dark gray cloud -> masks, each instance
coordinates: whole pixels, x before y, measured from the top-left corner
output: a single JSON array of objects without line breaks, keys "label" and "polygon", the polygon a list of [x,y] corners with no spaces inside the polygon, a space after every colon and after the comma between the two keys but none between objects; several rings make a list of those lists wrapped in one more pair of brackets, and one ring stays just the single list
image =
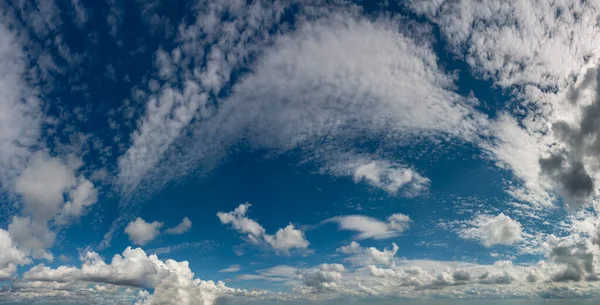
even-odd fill
[{"label": "dark gray cloud", "polygon": [[[585,204],[593,194],[595,189],[595,183],[592,176],[600,167],[600,159],[596,156],[600,156],[600,95],[600,85],[598,67],[594,67],[587,70],[577,84],[570,87],[567,93],[567,98],[573,106],[580,107],[581,115],[575,122],[568,122],[564,120],[560,120],[553,123],[552,130],[556,138],[564,147],[548,157],[542,157],[539,161],[542,173],[554,182],[559,192],[570,206],[579,207]],[[593,90],[593,98],[590,104],[585,103],[583,92]]]}]

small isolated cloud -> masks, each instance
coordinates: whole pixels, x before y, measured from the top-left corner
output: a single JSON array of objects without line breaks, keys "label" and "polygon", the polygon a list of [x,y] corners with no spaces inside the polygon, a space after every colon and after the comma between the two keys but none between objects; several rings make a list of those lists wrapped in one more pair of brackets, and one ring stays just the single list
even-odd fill
[{"label": "small isolated cloud", "polygon": [[220,273],[232,273],[237,272],[241,270],[241,266],[236,264],[234,265],[232,265],[227,268],[219,270]]},{"label": "small isolated cloud", "polygon": [[406,188],[405,193],[410,196],[416,195],[422,192],[428,188],[430,180],[426,178],[409,168],[395,167],[385,162],[378,162],[372,161],[372,162],[360,165],[355,171],[353,177],[356,183],[363,181],[373,186],[380,188],[393,195],[397,194],[399,189]]},{"label": "small isolated cloud", "polygon": [[392,249],[386,248],[382,251],[381,251],[374,247],[364,248],[358,243],[353,240],[350,244],[340,247],[336,251],[350,256],[346,260],[350,262],[351,264],[359,266],[372,265],[387,265],[391,266],[395,265],[394,258],[399,249],[396,243],[392,243]]},{"label": "small isolated cloud", "polygon": [[522,228],[520,223],[501,213],[497,216],[485,215],[480,215],[468,222],[469,227],[460,230],[459,234],[460,238],[478,240],[486,247],[490,247],[494,245],[510,245],[522,240]]},{"label": "small isolated cloud", "polygon": [[182,234],[190,230],[192,226],[192,222],[191,221],[188,217],[184,217],[181,223],[174,227],[166,229],[164,233],[171,234]]},{"label": "small isolated cloud", "polygon": [[137,245],[144,245],[153,240],[160,234],[159,230],[164,224],[161,222],[155,221],[151,223],[145,221],[139,217],[137,219],[129,223],[125,229],[125,232],[133,243]]},{"label": "small isolated cloud", "polygon": [[293,249],[307,249],[310,243],[306,239],[303,231],[296,229],[294,225],[290,224],[284,228],[280,228],[274,235],[267,234],[265,229],[260,224],[245,216],[251,204],[245,203],[237,207],[234,211],[228,212],[219,212],[217,214],[222,224],[232,225],[230,226],[238,232],[245,235],[246,240],[250,243],[260,245],[265,245],[280,253],[288,253]]},{"label": "small isolated cloud", "polygon": [[337,223],[340,229],[358,232],[354,239],[360,240],[372,238],[375,239],[385,239],[397,236],[399,235],[409,228],[410,220],[409,216],[398,213],[388,217],[387,221],[381,221],[372,217],[357,215],[339,216],[328,219],[321,223]]}]

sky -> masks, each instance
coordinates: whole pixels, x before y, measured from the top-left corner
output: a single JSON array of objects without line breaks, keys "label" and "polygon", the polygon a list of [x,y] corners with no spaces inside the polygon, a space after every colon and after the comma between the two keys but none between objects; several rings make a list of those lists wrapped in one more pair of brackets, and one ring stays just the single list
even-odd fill
[{"label": "sky", "polygon": [[479,304],[482,299],[495,305],[534,304],[595,304],[600,296],[600,143],[600,1],[435,0],[377,1],[192,0],[170,1],[0,0],[0,304],[182,304],[186,305],[265,304]]}]

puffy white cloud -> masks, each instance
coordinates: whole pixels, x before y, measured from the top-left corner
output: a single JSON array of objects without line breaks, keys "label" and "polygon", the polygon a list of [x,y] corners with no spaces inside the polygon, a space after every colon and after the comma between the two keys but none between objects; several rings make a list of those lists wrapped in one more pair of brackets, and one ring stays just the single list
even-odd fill
[{"label": "puffy white cloud", "polygon": [[164,224],[161,222],[155,221],[151,223],[147,222],[139,217],[132,221],[126,226],[125,231],[129,238],[134,244],[139,245],[144,245],[153,240],[160,234],[160,229]]},{"label": "puffy white cloud", "polygon": [[386,248],[382,251],[381,251],[374,247],[364,248],[360,246],[357,242],[353,241],[351,243],[345,246],[340,247],[336,251],[344,254],[351,255],[346,259],[354,265],[364,266],[373,264],[376,265],[394,265],[394,258],[399,249],[399,247],[394,243],[392,243],[392,249]]},{"label": "puffy white cloud", "polygon": [[164,233],[171,234],[182,234],[190,230],[192,226],[192,222],[188,217],[184,217],[181,223],[174,227],[166,229]]},{"label": "puffy white cloud", "polygon": [[[342,274],[345,270],[344,266],[340,264],[322,264],[315,269],[303,270],[299,270],[297,273],[299,278],[302,282],[303,286],[312,289],[316,292],[320,292],[324,290],[335,290],[337,287],[337,283],[342,279]],[[302,292],[306,293],[305,288]]]},{"label": "puffy white cloud", "polygon": [[[135,191],[145,195],[157,191],[169,181],[199,170],[210,170],[228,155],[229,149],[240,141],[248,143],[248,149],[263,149],[276,154],[299,148],[303,158],[310,159],[323,167],[321,172],[360,180],[391,193],[412,196],[428,190],[429,180],[401,160],[389,161],[389,155],[399,147],[413,144],[418,140],[468,141],[475,139],[487,123],[487,117],[474,109],[478,101],[454,93],[455,77],[440,68],[426,35],[411,38],[393,17],[370,18],[361,16],[353,6],[339,5],[337,14],[324,7],[306,5],[293,30],[286,29],[273,33],[267,32],[287,8],[286,4],[278,3],[280,10],[273,10],[270,1],[257,1],[250,4],[203,5],[195,24],[182,27],[179,33],[179,45],[170,50],[157,50],[155,72],[147,93],[140,93],[146,100],[146,113],[131,136],[131,144],[126,153],[119,157],[119,181],[125,197]],[[371,138],[387,142],[381,154],[357,150],[349,143]],[[230,75],[239,65],[249,67],[248,73],[240,75],[235,84],[230,83]],[[105,244],[124,221],[121,217],[106,236]],[[223,87],[229,88],[223,98],[207,102],[208,95],[219,96]],[[215,26],[226,11],[229,19],[221,26]],[[375,168],[362,168],[356,176],[357,168],[375,161]],[[351,167],[345,164],[351,158]],[[372,173],[364,176],[365,169]]]},{"label": "puffy white cloud", "polygon": [[398,213],[390,215],[386,222],[375,219],[371,217],[359,215],[337,216],[324,221],[321,223],[337,223],[341,229],[359,232],[354,238],[359,240],[372,238],[375,239],[385,239],[397,236],[399,235],[409,228],[410,220],[409,216]]},{"label": "puffy white cloud", "polygon": [[264,235],[265,240],[274,250],[286,252],[290,250],[295,248],[302,249],[307,249],[310,243],[306,239],[303,231],[295,229],[293,225],[290,224],[284,228],[278,229],[275,235]]},{"label": "puffy white cloud", "polygon": [[53,245],[56,238],[56,233],[52,231],[48,228],[46,223],[41,223],[33,221],[30,217],[24,217],[14,216],[8,227],[8,231],[11,235],[14,241],[23,249],[27,250],[35,258],[44,258],[48,260],[53,260],[53,255],[46,250]]},{"label": "puffy white cloud", "polygon": [[497,216],[485,215],[479,215],[467,223],[468,226],[459,231],[459,235],[463,238],[468,239],[475,239],[480,241],[484,246],[489,247],[496,245],[509,245],[518,242],[522,239],[522,227],[520,223],[501,213]]},{"label": "puffy white cloud", "polygon": [[27,167],[18,178],[15,185],[15,190],[23,199],[23,208],[24,212],[41,221],[47,221],[59,213],[60,208],[64,205],[64,193],[73,188],[77,185],[77,181],[72,169],[59,158],[53,158],[44,153],[39,153],[32,157]]},{"label": "puffy white cloud", "polygon": [[0,249],[2,249],[0,252],[0,280],[5,280],[9,278],[15,272],[18,265],[24,265],[32,262],[27,258],[25,253],[24,253],[15,246],[10,235],[7,231],[0,229]]},{"label": "puffy white cloud", "polygon": [[56,234],[48,227],[50,222],[60,226],[66,226],[86,213],[90,206],[97,202],[97,192],[93,184],[81,175],[77,177],[77,172],[82,162],[72,157],[66,160],[56,157],[51,157],[45,152],[38,152],[31,157],[27,166],[18,177],[15,182],[14,190],[21,198],[22,207],[21,216],[14,216],[8,228],[13,240],[22,248],[32,252],[34,257],[52,259],[52,255],[45,250],[53,246]]},{"label": "puffy white cloud", "polygon": [[429,179],[423,177],[417,173],[410,169],[404,168],[393,168],[386,164],[381,165],[375,162],[371,162],[359,166],[354,173],[354,181],[357,182],[364,180],[368,183],[383,189],[391,194],[396,194],[400,188],[408,184],[410,189],[409,193],[416,193],[428,187]]},{"label": "puffy white cloud", "polygon": [[153,294],[141,293],[137,304],[199,304],[212,305],[217,298],[227,295],[231,295],[251,293],[241,290],[236,290],[225,286],[223,282],[204,281],[194,277],[194,273],[190,269],[187,261],[179,262],[172,260],[161,261],[156,255],[147,255],[141,248],[133,249],[129,247],[121,255],[117,254],[112,259],[111,263],[107,264],[97,253],[89,252],[82,256],[82,264],[80,268],[75,267],[61,266],[55,269],[39,264],[23,274],[23,279],[30,282],[66,283],[71,285],[81,282],[86,282],[154,289]]},{"label": "puffy white cloud", "polygon": [[253,244],[262,245],[267,245],[279,253],[289,253],[290,250],[297,249],[307,249],[310,243],[306,239],[303,231],[296,229],[291,223],[284,228],[280,228],[274,235],[267,234],[265,229],[260,224],[245,216],[251,204],[245,203],[238,206],[234,211],[228,212],[218,212],[217,215],[222,224],[231,225],[232,228],[240,233],[244,234],[247,241]]}]

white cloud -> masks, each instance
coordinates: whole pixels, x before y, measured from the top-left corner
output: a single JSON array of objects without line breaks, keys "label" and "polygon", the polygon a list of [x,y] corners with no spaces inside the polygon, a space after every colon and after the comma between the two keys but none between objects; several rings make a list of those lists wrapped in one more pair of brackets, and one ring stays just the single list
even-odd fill
[{"label": "white cloud", "polygon": [[398,236],[403,232],[408,229],[411,221],[407,215],[397,213],[388,217],[387,221],[381,221],[371,217],[358,215],[339,216],[327,219],[321,223],[336,223],[339,225],[340,229],[358,232],[354,239],[362,240],[371,238],[376,239],[385,239]]},{"label": "white cloud", "polygon": [[192,226],[192,222],[191,221],[188,217],[184,217],[181,223],[174,227],[166,229],[164,233],[171,234],[182,234],[190,230]]},{"label": "white cloud", "polygon": [[[255,54],[258,47],[266,43],[270,36],[267,31],[280,17],[278,10],[273,10],[271,4],[257,2],[247,4],[228,2],[207,4],[197,9],[194,23],[180,28],[178,40],[179,44],[170,51],[158,50],[156,54],[155,72],[157,78],[148,82],[150,86],[157,80],[162,83],[160,92],[148,94],[145,115],[139,122],[139,128],[131,135],[132,143],[125,154],[119,158],[119,178],[125,194],[134,191],[140,181],[157,163],[175,140],[194,118],[200,119],[207,116],[211,111],[207,103],[208,95],[212,93],[217,95],[228,82],[234,69],[245,64],[249,57]],[[227,14],[230,20],[218,26],[215,24],[222,14]],[[182,75],[182,86],[176,83],[178,75]],[[193,62],[194,71],[187,71],[186,67]]]},{"label": "white cloud", "polygon": [[364,248],[354,241],[351,242],[351,243],[345,246],[339,247],[336,251],[350,256],[346,260],[355,265],[361,266],[370,265],[394,265],[394,258],[399,249],[399,247],[394,243],[392,243],[392,249],[386,248],[382,251],[381,251],[374,247]]},{"label": "white cloud", "polygon": [[248,203],[240,204],[233,212],[219,212],[217,215],[222,224],[231,225],[232,228],[240,233],[245,234],[245,239],[252,244],[261,245],[267,245],[279,253],[289,253],[290,250],[297,249],[307,249],[310,243],[305,238],[304,232],[298,230],[291,224],[283,228],[278,229],[275,235],[269,235],[263,227],[255,221],[247,217],[246,214],[251,205]]},{"label": "white cloud", "polygon": [[264,235],[264,240],[274,249],[278,251],[288,252],[290,250],[295,248],[302,249],[307,249],[310,243],[306,239],[303,232],[294,228],[293,224],[290,224],[284,228],[278,229],[275,235]]},{"label": "white cloud", "polygon": [[48,228],[46,223],[41,223],[33,221],[30,217],[24,217],[14,216],[8,227],[8,230],[12,237],[14,242],[18,244],[23,249],[28,250],[34,258],[44,258],[48,260],[53,260],[53,256],[50,252],[46,251],[53,245],[56,238],[56,233],[52,231]]},{"label": "white cloud", "polygon": [[147,222],[138,216],[134,221],[132,221],[126,226],[125,231],[129,238],[134,244],[139,245],[144,245],[153,240],[160,234],[160,229],[164,224],[161,222],[155,221],[151,223]]},{"label": "white cloud", "polygon": [[[303,286],[308,288],[314,290],[314,292],[322,292],[322,291],[335,289],[342,277],[342,273],[346,270],[342,264],[322,264],[315,269],[303,270],[297,272],[299,278],[302,282]],[[306,293],[305,288],[302,292]]]},{"label": "white cloud", "polygon": [[354,181],[357,182],[364,180],[368,183],[381,188],[391,194],[396,194],[400,188],[410,183],[410,188],[418,192],[419,190],[426,189],[429,182],[429,180],[421,176],[410,169],[402,168],[392,168],[385,164],[381,165],[375,162],[372,162],[362,165],[357,168],[354,174]]},{"label": "white cloud", "polygon": [[82,264],[80,268],[67,266],[61,266],[55,269],[39,264],[23,274],[23,279],[32,282],[67,283],[71,285],[81,282],[85,282],[154,289],[153,294],[143,293],[137,304],[184,304],[188,305],[197,304],[203,304],[207,305],[214,304],[215,300],[223,296],[249,293],[242,290],[236,290],[225,286],[223,282],[204,281],[194,277],[194,273],[190,269],[187,261],[179,262],[172,260],[161,261],[156,255],[147,255],[141,248],[133,249],[129,247],[120,255],[115,255],[109,265],[96,253],[88,252],[82,256]]},{"label": "white cloud", "polygon": [[402,165],[383,160],[379,160],[375,161],[364,156],[349,154],[336,154],[336,158],[325,162],[329,173],[338,176],[348,176],[352,177],[355,183],[365,182],[370,185],[381,189],[392,195],[397,195],[399,191],[403,196],[412,197],[425,193],[429,189],[430,180],[415,171],[415,170]]},{"label": "white cloud", "polygon": [[489,247],[496,245],[510,245],[522,240],[522,227],[520,223],[501,213],[497,216],[485,215],[479,215],[466,224],[469,226],[459,231],[459,235],[463,238],[468,239],[475,239],[480,241],[484,246]]},{"label": "white cloud", "polygon": [[[180,132],[163,126],[171,126],[160,119],[148,120],[157,124],[148,130],[161,134],[155,137],[148,133],[148,138],[157,139],[158,143],[143,140],[143,133],[136,133],[134,143],[126,155],[120,158],[121,180],[133,185],[154,166],[164,153],[163,160],[148,178],[154,187],[199,168],[208,169],[226,155],[227,149],[241,139],[245,139],[250,147],[278,152],[301,148],[306,157],[323,164],[326,173],[341,163],[335,156],[351,153],[353,148],[348,146],[353,140],[366,138],[388,139],[390,146],[396,147],[410,144],[411,140],[432,138],[472,140],[487,122],[487,118],[473,109],[474,101],[453,92],[454,78],[438,67],[436,57],[426,41],[415,41],[398,30],[397,20],[383,19],[371,20],[343,11],[317,21],[300,21],[296,31],[271,37],[275,44],[258,53],[251,72],[234,85],[230,97],[217,101],[220,106],[205,117],[203,110],[196,113],[202,118],[195,121],[189,132],[174,141],[173,136]],[[428,180],[409,167],[385,161],[384,156],[375,155],[365,160],[365,164],[375,161],[379,180],[363,177],[364,181],[392,193],[415,186],[417,191],[425,188]],[[178,68],[171,51],[165,55],[169,60],[161,66],[167,76],[173,74],[172,67]],[[353,168],[344,170],[344,174],[354,178],[356,170],[363,164],[358,164]],[[173,143],[171,150],[167,150],[168,143]],[[168,135],[168,140],[163,141],[162,135]]]},{"label": "white cloud", "polygon": [[16,272],[16,267],[19,265],[23,265],[27,264],[31,262],[27,257],[21,250],[17,249],[10,235],[7,231],[0,229],[0,249],[3,249],[0,252],[0,280],[6,280],[10,278],[12,274]]},{"label": "white cloud", "polygon": [[47,227],[51,221],[60,226],[66,226],[80,218],[97,200],[97,192],[93,184],[82,176],[77,176],[77,172],[82,162],[72,157],[67,160],[49,156],[46,152],[38,152],[31,157],[27,166],[18,177],[15,182],[15,193],[20,196],[22,205],[21,216],[14,216],[9,226],[9,230],[15,242],[24,249],[31,250],[35,258],[45,257],[52,260],[52,255],[45,250],[54,245],[55,233]]},{"label": "white cloud", "polygon": [[[520,1],[510,1],[500,5],[493,1],[482,1],[463,0],[459,1],[411,1],[414,10],[427,16],[439,25],[442,33],[449,42],[455,51],[465,56],[465,60],[477,73],[493,79],[502,86],[508,86],[516,84],[533,84],[542,87],[564,87],[569,80],[588,61],[593,62],[600,55],[597,51],[596,42],[600,40],[599,27],[595,18],[600,8],[596,2],[571,3],[567,1],[557,1],[549,4],[541,1],[524,2]],[[530,22],[538,19],[542,22]]]},{"label": "white cloud", "polygon": [[25,60],[27,59],[21,48],[20,42],[10,30],[5,26],[4,22],[0,22],[0,96],[3,96],[0,100],[0,185],[4,192],[12,192],[15,179],[26,166],[33,147],[37,144],[40,136],[41,115],[35,89],[28,87],[23,77],[26,69]]},{"label": "white cloud", "polygon": [[[600,164],[597,160],[595,116],[598,108],[595,76],[600,55],[597,45],[600,40],[600,25],[596,20],[600,7],[596,2],[571,3],[567,1],[557,1],[549,4],[542,1],[510,1],[498,6],[496,1],[474,1],[470,0],[450,1],[412,1],[409,5],[414,11],[425,16],[439,25],[440,31],[450,45],[450,49],[463,59],[478,76],[490,79],[496,84],[511,91],[517,106],[514,111],[518,120],[502,114],[499,121],[491,128],[492,136],[496,138],[491,151],[504,167],[508,168],[523,182],[523,186],[511,186],[508,192],[517,199],[540,206],[546,206],[553,202],[556,194],[571,208],[579,208],[590,204],[599,195],[594,183],[600,176]],[[530,20],[542,20],[537,23]]]},{"label": "white cloud", "polygon": [[241,270],[241,266],[236,264],[234,265],[232,265],[227,268],[219,270],[219,272],[224,273],[233,273],[237,272]]}]

